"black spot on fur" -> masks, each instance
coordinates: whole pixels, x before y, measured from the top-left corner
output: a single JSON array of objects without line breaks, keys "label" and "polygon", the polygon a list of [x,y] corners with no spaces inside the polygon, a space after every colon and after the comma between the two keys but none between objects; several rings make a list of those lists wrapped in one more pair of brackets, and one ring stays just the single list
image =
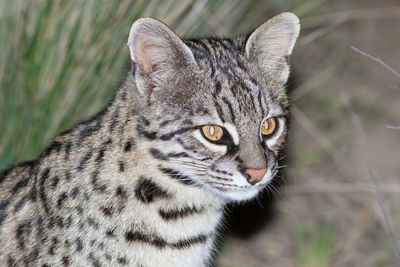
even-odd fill
[{"label": "black spot on fur", "polygon": [[137,131],[138,135],[142,136],[150,140],[155,140],[157,135],[157,132],[149,132],[145,130],[144,129],[142,125],[138,124],[137,127]]},{"label": "black spot on fur", "polygon": [[97,169],[92,173],[91,180],[93,187],[94,190],[100,193],[104,193],[107,188],[108,187],[104,184],[102,184],[98,183],[98,180],[99,170]]},{"label": "black spot on fur", "polygon": [[80,147],[84,140],[88,137],[89,137],[98,131],[101,127],[101,117],[97,117],[99,118],[96,118],[96,124],[91,126],[92,125],[86,125],[91,123],[90,121],[85,123],[87,124],[83,126],[85,127],[80,131],[80,132],[78,136],[78,140],[76,144],[79,148]]},{"label": "black spot on fur", "polygon": [[124,152],[128,152],[131,151],[134,146],[134,141],[135,140],[132,139],[128,140],[125,144],[124,148]]},{"label": "black spot on fur", "polygon": [[154,201],[155,199],[160,198],[165,198],[169,197],[169,194],[158,185],[149,179],[143,176],[141,176],[136,188],[136,197],[141,201],[145,203],[150,203]]},{"label": "black spot on fur", "polygon": [[101,149],[100,149],[96,158],[95,161],[98,164],[96,165],[100,165],[103,161],[104,155],[106,150],[107,149],[103,148]]},{"label": "black spot on fur", "polygon": [[55,255],[55,250],[57,249],[59,242],[59,240],[57,238],[53,238],[51,244],[51,245],[48,252],[51,255]]},{"label": "black spot on fur", "polygon": [[172,152],[168,153],[167,157],[172,158],[170,157],[174,158],[185,157],[189,157],[190,159],[190,157],[187,153],[183,152],[175,153],[177,152]]},{"label": "black spot on fur", "polygon": [[63,266],[69,266],[70,262],[69,256],[64,256],[62,259]]},{"label": "black spot on fur", "polygon": [[168,160],[168,157],[159,150],[154,148],[152,148],[151,147],[150,152],[155,159],[163,160],[164,161]]},{"label": "black spot on fur", "polygon": [[18,191],[26,186],[27,186],[30,177],[26,177],[28,178],[25,178],[17,182],[12,189],[12,194],[16,194]]},{"label": "black spot on fur", "polygon": [[65,176],[64,177],[67,182],[69,182],[71,179],[71,172],[70,171],[66,171],[65,174]]},{"label": "black spot on fur", "polygon": [[110,131],[113,132],[119,121],[119,113],[118,109],[116,109],[113,114],[111,118]]},{"label": "black spot on fur", "polygon": [[6,219],[7,215],[6,213],[1,213],[0,216],[0,226],[1,226],[3,221]]},{"label": "black spot on fur", "polygon": [[67,198],[67,194],[68,193],[64,192],[58,197],[57,204],[57,208],[61,208],[61,207],[63,203]]},{"label": "black spot on fur", "polygon": [[117,260],[119,264],[123,265],[127,265],[128,263],[128,261],[126,257],[119,257]]},{"label": "black spot on fur", "polygon": [[45,191],[45,183],[48,177],[49,177],[50,169],[51,168],[46,168],[42,173],[40,180],[39,196],[45,210],[48,215],[50,212],[49,205],[47,202],[47,197]]},{"label": "black spot on fur", "polygon": [[108,229],[106,232],[106,236],[109,237],[115,237],[114,231],[115,233],[115,228],[111,228],[113,229]]},{"label": "black spot on fur", "polygon": [[101,265],[98,259],[94,257],[96,256],[93,255],[93,252],[90,252],[88,258],[91,262],[93,267],[101,267]]},{"label": "black spot on fur", "polygon": [[68,228],[72,225],[72,220],[73,222],[72,216],[68,216],[68,217],[65,223],[65,227]]},{"label": "black spot on fur", "polygon": [[100,209],[105,216],[109,216],[109,217],[113,215],[114,211],[114,210],[113,206],[109,205],[111,206],[102,206]]},{"label": "black spot on fur", "polygon": [[93,152],[91,151],[89,151],[82,159],[79,164],[77,168],[77,171],[81,171],[86,168],[87,163],[90,159],[92,156]]},{"label": "black spot on fur", "polygon": [[44,153],[44,157],[48,156],[52,152],[54,151],[59,152],[62,147],[62,143],[58,142],[59,141],[55,141],[51,143],[45,151]]},{"label": "black spot on fur", "polygon": [[80,206],[76,206],[77,213],[80,215],[84,214],[83,213],[83,208]]},{"label": "black spot on fur", "polygon": [[125,165],[126,165],[124,161],[120,160],[118,163],[119,169],[120,172],[124,172],[125,170]]},{"label": "black spot on fur", "polygon": [[175,220],[179,218],[182,218],[190,216],[190,215],[202,213],[204,210],[204,208],[188,207],[183,207],[185,208],[173,209],[168,210],[160,209],[158,212],[161,217],[165,220],[167,221],[171,220]]},{"label": "black spot on fur", "polygon": [[71,193],[70,194],[73,199],[74,199],[78,196],[79,192],[79,188],[78,187],[74,187],[71,191]]},{"label": "black spot on fur", "polygon": [[64,222],[63,218],[61,216],[57,216],[56,219],[56,223],[59,228],[64,228],[65,225]]},{"label": "black spot on fur", "polygon": [[147,118],[140,114],[141,115],[139,115],[142,122],[145,126],[149,126],[150,124],[150,122]]},{"label": "black spot on fur", "polygon": [[178,249],[182,249],[190,247],[196,244],[203,243],[207,242],[207,235],[201,234],[200,235],[170,243],[163,239],[163,238],[153,234],[145,234],[141,232],[137,231],[133,232],[134,231],[129,231],[125,233],[125,237],[126,241],[130,243],[137,242],[145,243],[156,247],[161,249],[167,247]]},{"label": "black spot on fur", "polygon": [[128,196],[127,190],[124,186],[120,185],[119,185],[116,190],[116,195],[123,198],[127,198]]},{"label": "black spot on fur", "polygon": [[23,207],[30,198],[31,200],[31,194],[27,194],[29,195],[26,195],[20,200],[16,203],[14,210],[14,212],[18,212],[19,210],[23,208]]},{"label": "black spot on fur", "polygon": [[161,128],[162,128],[169,124],[169,123],[175,121],[173,120],[166,120],[162,122],[159,126]]},{"label": "black spot on fur", "polygon": [[25,262],[26,266],[31,265],[33,265],[36,261],[39,254],[39,252],[38,248],[34,248],[36,249],[32,249],[34,250],[30,252],[25,260]]},{"label": "black spot on fur", "polygon": [[51,185],[52,189],[55,189],[56,188],[58,184],[60,179],[58,178],[60,177],[56,176],[52,179],[52,184]]},{"label": "black spot on fur", "polygon": [[171,244],[170,246],[173,248],[180,249],[187,248],[199,243],[204,243],[206,242],[208,237],[205,235],[201,235],[203,234],[196,236],[191,238],[180,240],[177,242]]},{"label": "black spot on fur", "polygon": [[93,218],[89,217],[88,217],[87,221],[89,226],[93,227],[96,231],[99,227],[99,225]]},{"label": "black spot on fur", "polygon": [[5,200],[1,202],[0,203],[0,211],[1,211],[5,210],[8,206],[10,202],[10,200],[8,199],[6,200]]},{"label": "black spot on fur", "polygon": [[82,250],[83,248],[83,244],[80,238],[78,237],[76,240],[76,251],[78,252]]}]

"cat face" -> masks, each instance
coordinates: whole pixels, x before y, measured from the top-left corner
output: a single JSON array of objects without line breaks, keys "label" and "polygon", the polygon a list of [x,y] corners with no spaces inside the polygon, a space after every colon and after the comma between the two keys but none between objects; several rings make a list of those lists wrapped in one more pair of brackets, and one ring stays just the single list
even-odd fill
[{"label": "cat face", "polygon": [[272,180],[277,171],[277,161],[279,152],[283,145],[287,130],[287,110],[288,106],[285,88],[289,71],[287,61],[299,32],[298,20],[293,14],[285,13],[269,20],[250,34],[236,39],[217,39],[213,38],[181,41],[166,25],[152,19],[141,19],[133,25],[129,41],[132,59],[135,64],[134,78],[138,91],[146,105],[142,105],[142,114],[153,119],[147,130],[157,133],[157,138],[153,141],[150,151],[154,158],[160,161],[160,170],[187,184],[203,187],[226,199],[239,201],[248,199],[253,197]]}]

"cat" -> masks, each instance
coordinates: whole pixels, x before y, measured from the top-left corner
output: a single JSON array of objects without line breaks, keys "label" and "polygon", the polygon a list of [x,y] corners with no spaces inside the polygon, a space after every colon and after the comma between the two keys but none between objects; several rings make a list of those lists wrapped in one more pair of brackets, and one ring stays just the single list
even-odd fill
[{"label": "cat", "polygon": [[167,266],[213,266],[217,230],[223,219],[224,206],[231,202],[241,202],[254,198],[272,179],[277,171],[277,158],[287,134],[288,100],[285,87],[289,73],[288,57],[292,52],[300,29],[298,17],[291,13],[283,13],[270,19],[249,34],[232,39],[208,38],[182,40],[162,22],[151,18],[142,18],[133,23],[128,40],[132,69],[110,103],[94,117],[57,136],[37,160],[15,166],[0,175],[0,266],[6,266]]}]

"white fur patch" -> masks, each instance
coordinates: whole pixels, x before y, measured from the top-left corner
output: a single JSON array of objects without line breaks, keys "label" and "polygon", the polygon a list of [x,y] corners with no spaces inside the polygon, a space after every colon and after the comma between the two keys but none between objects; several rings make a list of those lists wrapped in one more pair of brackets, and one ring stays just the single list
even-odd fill
[{"label": "white fur patch", "polygon": [[232,124],[228,122],[225,122],[223,125],[223,126],[230,134],[232,138],[235,145],[238,145],[239,143],[239,137],[236,127]]}]

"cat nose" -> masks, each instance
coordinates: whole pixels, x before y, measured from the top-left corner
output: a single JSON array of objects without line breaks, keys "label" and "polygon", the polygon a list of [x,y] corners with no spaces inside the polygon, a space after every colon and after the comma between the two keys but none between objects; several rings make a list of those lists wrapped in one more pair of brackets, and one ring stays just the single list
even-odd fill
[{"label": "cat nose", "polygon": [[267,169],[265,168],[261,169],[246,169],[245,172],[247,174],[246,177],[247,181],[252,185],[253,185],[261,181],[264,176],[267,172]]}]

